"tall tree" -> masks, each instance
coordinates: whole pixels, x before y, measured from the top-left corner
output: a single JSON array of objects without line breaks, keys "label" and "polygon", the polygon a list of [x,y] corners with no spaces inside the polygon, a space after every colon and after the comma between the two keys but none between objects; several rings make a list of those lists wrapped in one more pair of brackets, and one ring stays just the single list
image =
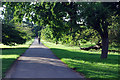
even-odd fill
[{"label": "tall tree", "polygon": [[[80,3],[80,16],[84,21],[86,25],[91,27],[97,31],[98,31],[99,35],[100,34],[102,41],[102,51],[101,58],[107,58],[108,52],[108,46],[109,42],[108,35],[108,26],[109,26],[111,25],[109,21],[109,19],[113,19],[110,17],[114,16],[115,13],[116,15],[116,11],[111,11],[114,9],[111,9],[112,5],[106,6],[104,6],[110,3]],[[119,4],[115,4],[114,7],[117,7],[118,5]]]}]

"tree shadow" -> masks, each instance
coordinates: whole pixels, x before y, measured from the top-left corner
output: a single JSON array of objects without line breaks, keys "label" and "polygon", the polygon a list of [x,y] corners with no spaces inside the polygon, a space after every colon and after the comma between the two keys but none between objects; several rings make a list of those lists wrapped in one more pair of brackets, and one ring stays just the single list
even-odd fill
[{"label": "tree shadow", "polygon": [[[58,55],[60,59],[63,58],[68,58],[78,60],[89,61],[87,62],[95,63],[93,62],[98,63],[98,62],[101,63],[115,64],[118,64],[118,60],[120,60],[118,58],[120,55],[116,55],[108,54],[108,58],[106,59],[100,59],[100,57],[101,55],[94,52],[92,53],[86,52],[88,51],[84,52],[82,50],[80,51],[71,51],[63,49],[51,48],[52,51],[57,57]],[[59,55],[64,55],[62,56]]]},{"label": "tree shadow", "polygon": [[[107,59],[100,59],[100,54],[94,53],[96,52],[90,53],[86,51],[87,52],[79,51],[72,51],[71,49],[71,51],[63,49],[51,48],[52,52],[61,59],[67,64],[68,64],[68,66],[74,70],[75,70],[84,74],[85,74],[86,77],[92,78],[96,80],[96,77],[97,78],[103,78],[103,76],[109,78],[108,80],[118,80],[118,75],[119,77],[118,71],[119,71],[117,67],[113,65],[119,64],[118,61],[119,60],[118,57],[120,55],[113,55],[109,54]],[[101,80],[99,79],[97,79],[97,80]]]},{"label": "tree shadow", "polygon": [[29,48],[24,47],[22,48],[1,48],[2,52],[2,55],[17,55],[18,53],[18,55],[22,53],[20,52],[23,52],[27,49]]},{"label": "tree shadow", "polygon": [[4,50],[15,49],[29,49],[25,47],[21,47],[23,48],[0,48],[0,49]]},{"label": "tree shadow", "polygon": [[[52,52],[61,59],[62,58],[67,58],[71,59],[78,60],[88,61],[92,63],[99,63],[97,62],[101,63],[114,64],[118,64],[118,58],[120,55],[114,55],[108,54],[108,58],[106,59],[100,59],[100,54],[96,54],[95,52],[91,53],[87,52],[88,51],[84,52],[82,50],[80,51],[72,51],[64,49],[52,48],[51,49],[51,50],[47,48],[31,48],[31,50],[29,50],[29,52],[27,52],[27,50],[26,49],[29,49],[27,48],[3,48],[2,51],[3,54],[1,55],[19,55],[21,54],[15,51],[20,51],[20,52],[24,50],[25,51],[26,50],[27,53],[29,53],[32,51],[33,52],[37,54],[41,54],[39,55],[34,55],[30,54],[26,55],[26,54],[23,56],[27,56],[31,57],[29,56],[36,57],[43,57],[47,58],[48,57],[53,58],[51,55]],[[51,53],[49,54],[43,54],[45,53]],[[40,52],[37,52],[38,51]],[[44,56],[45,55],[47,56]]]}]

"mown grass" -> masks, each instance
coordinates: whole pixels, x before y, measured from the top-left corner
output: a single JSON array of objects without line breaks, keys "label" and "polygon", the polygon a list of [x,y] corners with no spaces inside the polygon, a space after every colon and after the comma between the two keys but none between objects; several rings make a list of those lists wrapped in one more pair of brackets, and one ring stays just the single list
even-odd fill
[{"label": "mown grass", "polygon": [[55,45],[57,44],[51,42],[47,42],[43,40],[42,39],[42,43],[46,46],[50,48],[54,54],[58,57],[71,68],[76,70],[76,71],[84,74],[86,78],[88,78],[98,80],[100,79],[105,80],[118,80],[119,76],[118,71],[118,56],[120,56],[118,53],[115,53],[109,52],[108,58],[106,59],[100,59],[100,55],[101,51],[100,50],[89,51],[80,50],[79,47],[70,47],[63,45],[59,44]]},{"label": "mown grass", "polygon": [[[5,73],[11,66],[13,63],[22,54],[26,51],[26,49],[28,49],[31,44],[32,44],[33,41],[34,41],[34,39],[31,40],[27,42],[25,44],[22,44],[22,45],[16,45],[16,46],[6,46],[6,45],[0,44],[0,48],[2,48],[2,56],[0,57],[0,59],[2,59],[2,77],[4,77],[5,76]],[[1,54],[0,55],[1,55]]]}]

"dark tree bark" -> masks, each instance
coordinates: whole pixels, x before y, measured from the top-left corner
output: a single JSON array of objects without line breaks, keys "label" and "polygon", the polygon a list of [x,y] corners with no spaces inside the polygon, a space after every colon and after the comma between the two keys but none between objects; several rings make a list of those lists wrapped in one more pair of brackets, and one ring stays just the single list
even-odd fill
[{"label": "dark tree bark", "polygon": [[106,59],[108,55],[108,43],[109,45],[108,37],[106,38],[102,38],[102,52],[101,57],[102,59]]},{"label": "dark tree bark", "polygon": [[109,44],[108,33],[108,29],[109,23],[107,22],[103,19],[102,23],[103,27],[102,25],[103,29],[103,32],[101,36],[102,40],[102,50],[101,59],[106,59],[108,55],[108,48]]}]

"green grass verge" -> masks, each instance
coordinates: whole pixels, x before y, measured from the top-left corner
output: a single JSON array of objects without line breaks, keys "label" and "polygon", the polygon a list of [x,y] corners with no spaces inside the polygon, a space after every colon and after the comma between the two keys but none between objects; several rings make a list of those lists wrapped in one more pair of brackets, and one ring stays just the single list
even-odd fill
[{"label": "green grass verge", "polygon": [[120,56],[118,53],[114,53],[110,52],[107,59],[100,59],[100,55],[101,51],[100,50],[98,51],[88,51],[80,50],[79,47],[70,47],[63,45],[59,44],[55,45],[57,44],[51,42],[47,42],[43,40],[42,39],[42,43],[46,46],[50,48],[54,54],[58,57],[71,68],[74,68],[76,71],[84,74],[86,78],[89,78],[97,80],[101,79],[103,80],[103,77],[106,80],[106,79],[108,80],[112,79],[110,80],[118,80],[119,75],[118,72],[118,56]]},{"label": "green grass verge", "polygon": [[5,72],[9,69],[15,60],[22,54],[27,50],[25,49],[28,49],[30,45],[31,45],[34,40],[34,39],[31,40],[26,42],[25,44],[13,46],[8,46],[1,44],[0,43],[0,48],[2,48],[2,56],[0,53],[0,60],[2,57],[2,77],[6,76],[5,75]]}]

